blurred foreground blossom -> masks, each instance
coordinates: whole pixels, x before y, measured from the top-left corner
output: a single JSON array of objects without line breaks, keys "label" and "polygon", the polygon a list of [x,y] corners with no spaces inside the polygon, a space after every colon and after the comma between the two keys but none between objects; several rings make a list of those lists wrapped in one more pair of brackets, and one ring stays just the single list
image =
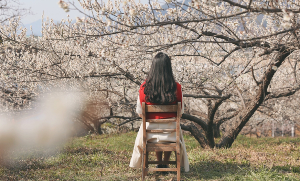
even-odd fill
[{"label": "blurred foreground blossom", "polygon": [[52,153],[58,150],[68,139],[71,135],[72,131],[72,124],[74,119],[81,114],[81,109],[84,104],[84,100],[82,96],[74,93],[60,93],[54,92],[46,95],[40,100],[35,103],[35,108],[27,113],[24,112],[17,116],[5,115],[0,116],[0,159],[2,156],[2,161],[7,161],[7,159],[21,155],[27,154],[31,152],[31,150],[39,150],[44,153]]}]

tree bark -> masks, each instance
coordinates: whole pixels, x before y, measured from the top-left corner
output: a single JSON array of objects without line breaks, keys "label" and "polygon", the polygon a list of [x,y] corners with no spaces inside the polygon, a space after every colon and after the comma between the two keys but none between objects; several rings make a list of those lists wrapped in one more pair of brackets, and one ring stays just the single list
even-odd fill
[{"label": "tree bark", "polygon": [[220,138],[221,137],[220,130],[220,124],[213,124],[213,128],[214,138]]},{"label": "tree bark", "polygon": [[190,123],[185,125],[183,124],[180,125],[182,130],[189,131],[191,133],[198,142],[202,148],[204,148],[208,147],[207,141],[205,137],[201,132],[194,124],[195,123]]}]

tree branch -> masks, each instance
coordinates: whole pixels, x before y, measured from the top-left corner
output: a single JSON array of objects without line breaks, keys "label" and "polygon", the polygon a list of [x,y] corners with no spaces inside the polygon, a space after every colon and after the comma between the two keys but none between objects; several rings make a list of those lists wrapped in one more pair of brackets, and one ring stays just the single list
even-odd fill
[{"label": "tree branch", "polygon": [[287,89],[287,90],[279,92],[269,92],[265,99],[266,100],[277,98],[286,97],[293,95],[298,91],[300,90],[300,85],[299,85],[296,87]]},{"label": "tree branch", "polygon": [[205,122],[202,120],[194,116],[187,114],[183,113],[182,115],[182,119],[186,119],[194,122],[201,126],[204,131],[206,132],[207,130],[207,126],[206,122]]},{"label": "tree branch", "polygon": [[223,99],[228,97],[228,95],[224,96],[212,95],[203,95],[189,94],[183,94],[183,97],[187,97],[200,98],[208,98],[219,99]]}]

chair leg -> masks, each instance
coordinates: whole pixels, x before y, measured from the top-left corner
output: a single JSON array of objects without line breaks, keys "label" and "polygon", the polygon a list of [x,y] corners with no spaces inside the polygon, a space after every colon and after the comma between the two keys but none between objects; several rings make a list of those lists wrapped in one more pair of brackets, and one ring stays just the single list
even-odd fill
[{"label": "chair leg", "polygon": [[145,173],[145,168],[143,166],[144,159],[142,157],[142,181],[146,180],[145,179],[145,174],[144,171]]},{"label": "chair leg", "polygon": [[180,162],[180,153],[176,153],[176,158],[177,156],[176,160],[177,164],[177,181],[180,181],[180,167],[181,169],[180,165],[181,167]]},{"label": "chair leg", "polygon": [[143,149],[142,158],[142,181],[146,180],[145,179],[146,173],[145,174],[146,166],[145,168],[146,162],[146,155],[144,150]]},{"label": "chair leg", "polygon": [[[146,168],[150,167],[148,166],[149,152],[146,152],[145,163],[146,161],[145,168]],[[149,171],[145,171],[145,176],[147,176],[148,172]]]}]

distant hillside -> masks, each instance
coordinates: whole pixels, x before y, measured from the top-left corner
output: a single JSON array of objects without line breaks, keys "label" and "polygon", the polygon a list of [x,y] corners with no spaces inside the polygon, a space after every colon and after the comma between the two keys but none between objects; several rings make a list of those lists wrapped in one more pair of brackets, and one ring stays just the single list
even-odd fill
[{"label": "distant hillside", "polygon": [[42,27],[42,20],[40,19],[36,21],[28,24],[25,24],[24,27],[27,28],[27,32],[26,35],[31,35],[32,33],[30,29],[30,26],[32,26],[33,34],[37,36],[41,36],[43,34],[41,33]]},{"label": "distant hillside", "polygon": [[[32,33],[30,29],[30,26],[32,26],[33,34],[36,36],[42,36],[42,32],[41,34],[42,28],[42,19],[40,19],[38,20],[28,24],[25,24],[24,27],[27,28],[27,32],[26,35],[31,35]],[[59,22],[58,20],[54,20],[55,23]]]}]

